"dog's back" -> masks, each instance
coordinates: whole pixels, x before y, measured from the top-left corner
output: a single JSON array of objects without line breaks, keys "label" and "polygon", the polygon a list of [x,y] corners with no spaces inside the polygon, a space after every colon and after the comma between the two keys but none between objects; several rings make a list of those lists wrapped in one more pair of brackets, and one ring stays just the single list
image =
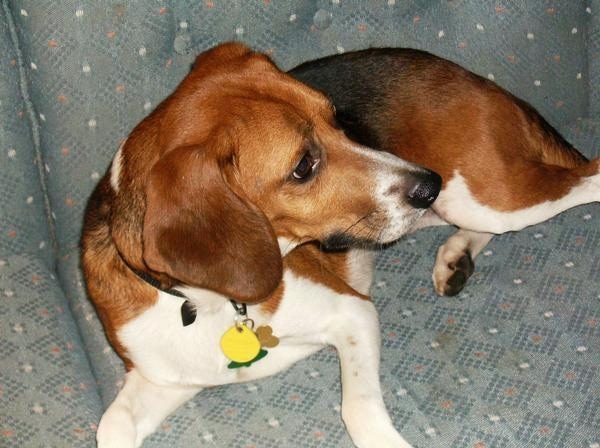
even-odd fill
[{"label": "dog's back", "polygon": [[[291,75],[328,95],[336,106],[336,116],[340,125],[350,137],[363,144],[391,152],[401,157],[436,168],[436,160],[445,157],[434,154],[442,151],[447,152],[449,146],[456,146],[451,142],[471,140],[473,132],[481,132],[480,121],[492,128],[494,139],[504,136],[511,142],[501,149],[506,153],[513,151],[544,163],[571,168],[586,163],[587,159],[575,149],[529,104],[515,97],[494,83],[467,70],[452,62],[421,50],[394,48],[382,48],[366,50],[331,56],[302,64],[290,71]],[[454,157],[474,150],[473,145],[461,145]],[[447,145],[433,147],[427,142],[447,139]],[[536,135],[514,135],[520,131],[530,131]],[[423,153],[429,149],[435,153]]]}]

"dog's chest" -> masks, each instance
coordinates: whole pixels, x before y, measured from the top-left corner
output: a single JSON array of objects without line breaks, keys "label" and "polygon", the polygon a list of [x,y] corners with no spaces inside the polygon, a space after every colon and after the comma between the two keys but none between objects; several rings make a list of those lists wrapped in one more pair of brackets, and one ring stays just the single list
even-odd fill
[{"label": "dog's chest", "polygon": [[157,303],[142,314],[122,327],[118,333],[119,339],[125,347],[136,368],[149,379],[159,384],[178,384],[213,385],[235,381],[236,372],[228,371],[227,366],[229,362],[220,349],[220,337],[234,324],[235,312],[225,299],[222,306],[205,313],[201,307],[197,312],[196,318],[192,325],[183,326],[181,314],[181,307],[184,300],[160,291]]},{"label": "dog's chest", "polygon": [[243,381],[270,375],[285,368],[307,353],[314,351],[322,346],[322,325],[330,321],[329,317],[336,314],[335,310],[340,304],[341,296],[325,286],[294,275],[289,271],[284,274],[285,292],[277,311],[273,314],[262,313],[259,306],[248,307],[248,318],[253,320],[254,328],[264,325],[271,325],[274,335],[279,337],[279,343],[276,347],[267,349],[268,355],[249,367],[229,368],[230,361],[222,351],[220,343],[222,336],[235,325],[236,311],[226,298],[211,298],[212,302],[207,306],[198,308],[195,321],[191,325],[183,326],[180,307],[185,300],[160,291],[157,303],[121,328],[118,332],[118,337],[137,370],[150,380],[158,384],[187,384],[204,387]]}]

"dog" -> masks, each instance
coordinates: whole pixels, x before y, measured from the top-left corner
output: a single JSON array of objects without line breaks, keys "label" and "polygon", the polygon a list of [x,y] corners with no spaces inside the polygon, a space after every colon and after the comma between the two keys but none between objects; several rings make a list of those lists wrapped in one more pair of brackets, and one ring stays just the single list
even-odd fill
[{"label": "dog", "polygon": [[[342,386],[342,421],[357,448],[411,447],[394,428],[383,402],[378,370],[380,341],[377,312],[368,297],[372,276],[373,246],[385,245],[420,227],[448,222],[462,227],[440,250],[433,273],[437,291],[448,295],[464,285],[477,253],[494,234],[531,225],[578,204],[599,200],[599,161],[586,162],[528,106],[493,85],[444,60],[413,50],[386,50],[331,57],[282,73],[268,57],[232,42],[202,53],[178,88],[128,135],[90,198],[85,215],[82,242],[82,265],[89,294],[111,343],[124,362],[127,371],[123,387],[98,424],[98,447],[138,447],[166,416],[205,387],[259,379],[273,374],[329,344],[339,351]],[[409,63],[395,71],[380,68],[374,81],[369,72],[389,55]],[[336,87],[335,71],[343,70],[345,87]],[[502,143],[517,145],[518,149],[503,148]],[[532,172],[523,178],[524,165]],[[460,109],[459,117],[447,114]]]},{"label": "dog", "polygon": [[[357,447],[410,447],[394,428],[382,398],[378,372],[380,343],[377,312],[368,297],[372,271],[372,254],[364,246],[390,243],[409,231],[438,196],[442,179],[436,173],[383,152],[374,151],[350,140],[336,124],[333,106],[327,97],[281,71],[266,57],[238,44],[225,44],[201,54],[185,79],[124,141],[90,199],[85,214],[82,241],[82,262],[87,288],[111,344],[124,361],[127,371],[122,389],[102,417],[96,434],[99,448],[137,447],[177,407],[206,387],[259,379],[273,374],[329,344],[338,349],[343,386],[341,416]],[[330,249],[324,252],[314,242]]]},{"label": "dog", "polygon": [[403,159],[426,167],[440,174],[443,180],[442,191],[434,204],[413,230],[432,225],[454,225],[459,229],[439,248],[432,275],[435,290],[440,295],[454,295],[460,292],[474,270],[473,260],[495,235],[518,230],[544,221],[561,212],[578,205],[600,201],[600,159],[589,161],[544,120],[530,105],[515,97],[492,82],[468,71],[456,64],[423,51],[411,49],[379,48],[337,55],[305,63],[291,70],[291,75],[326,94],[336,107],[336,120],[348,136],[361,144],[392,153]]}]

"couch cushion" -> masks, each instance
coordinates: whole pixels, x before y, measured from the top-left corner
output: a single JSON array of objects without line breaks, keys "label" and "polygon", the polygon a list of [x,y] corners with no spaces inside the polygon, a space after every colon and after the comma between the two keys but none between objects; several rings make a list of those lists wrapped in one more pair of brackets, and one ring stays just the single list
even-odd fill
[{"label": "couch cushion", "polygon": [[0,445],[4,447],[47,446],[57,447],[70,446],[92,446],[102,407],[97,391],[95,378],[91,372],[88,360],[70,311],[55,275],[51,273],[40,259],[32,256],[11,256],[0,261]]},{"label": "couch cushion", "polygon": [[0,258],[25,252],[35,254],[49,265],[53,263],[53,245],[48,228],[48,222],[42,184],[40,180],[41,168],[31,124],[32,112],[31,105],[23,98],[19,61],[20,55],[13,44],[13,36],[9,24],[9,19],[4,8],[0,8],[0,195],[2,202],[0,208]]},{"label": "couch cushion", "polygon": [[588,30],[588,55],[590,86],[597,86],[590,91],[590,116],[600,120],[600,87],[600,61],[600,0],[590,0],[587,10],[590,15],[590,22]]},{"label": "couch cushion", "polygon": [[561,129],[562,135],[585,155],[589,158],[595,158],[600,157],[600,119],[580,119]]},{"label": "couch cushion", "polygon": [[25,69],[29,80],[32,100],[37,112],[45,118],[40,124],[40,133],[49,180],[50,199],[56,219],[57,234],[62,255],[78,247],[83,210],[92,189],[105,170],[112,155],[136,122],[149,112],[175,85],[188,69],[188,61],[181,58],[169,61],[174,56],[171,36],[174,25],[172,13],[168,7],[163,14],[160,5],[145,2],[131,6],[90,1],[74,4],[70,2],[41,1],[13,8],[13,14],[18,25],[19,39],[23,49]]},{"label": "couch cushion", "polygon": [[79,251],[75,248],[71,253],[65,254],[59,267],[59,274],[63,281],[63,286],[66,292],[73,316],[78,326],[85,348],[86,353],[91,362],[92,370],[97,379],[96,386],[106,408],[114,399],[118,390],[123,383],[123,377],[125,372],[123,363],[110,346],[93,306],[87,297],[85,284],[79,264]]}]

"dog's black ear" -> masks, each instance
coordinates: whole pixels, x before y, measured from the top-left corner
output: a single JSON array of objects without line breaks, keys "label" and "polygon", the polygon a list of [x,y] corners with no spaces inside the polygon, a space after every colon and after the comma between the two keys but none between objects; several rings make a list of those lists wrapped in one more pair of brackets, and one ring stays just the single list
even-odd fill
[{"label": "dog's black ear", "polygon": [[264,214],[252,204],[234,193],[227,183],[216,159],[197,147],[183,147],[171,151],[156,163],[150,173],[146,191],[146,207],[143,230],[144,260],[150,269],[166,274],[176,280],[188,285],[209,289],[241,302],[251,303],[266,299],[278,286],[282,277],[282,259],[274,231]]}]

